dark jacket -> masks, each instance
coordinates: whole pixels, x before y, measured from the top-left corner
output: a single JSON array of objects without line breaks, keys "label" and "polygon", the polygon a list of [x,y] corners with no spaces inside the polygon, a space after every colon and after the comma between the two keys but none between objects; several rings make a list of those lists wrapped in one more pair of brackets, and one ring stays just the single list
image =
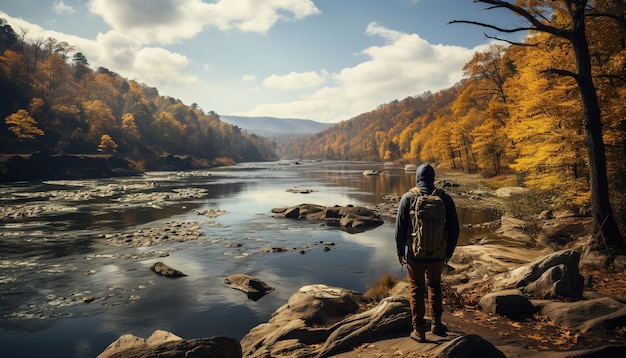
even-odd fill
[{"label": "dark jacket", "polygon": [[[398,256],[407,256],[408,260],[423,262],[436,262],[440,259],[418,259],[414,257],[410,250],[406,251],[406,241],[411,229],[411,225],[410,210],[411,202],[416,195],[410,191],[403,195],[400,201],[396,221],[396,225],[395,238]],[[448,237],[447,248],[447,259],[451,258],[457,244],[459,233],[459,223],[455,205],[453,199],[443,191],[440,196],[444,203],[446,210],[446,229]],[[416,185],[420,190],[421,193],[428,194],[432,193],[435,188],[434,182],[435,176],[434,169],[428,164],[422,164],[417,168],[416,175]]]}]

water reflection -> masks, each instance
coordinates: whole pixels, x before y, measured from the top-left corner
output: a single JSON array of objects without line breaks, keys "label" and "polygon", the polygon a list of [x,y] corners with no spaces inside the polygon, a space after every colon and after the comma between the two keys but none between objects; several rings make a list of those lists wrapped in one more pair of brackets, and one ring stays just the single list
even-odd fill
[{"label": "water reflection", "polygon": [[[356,192],[351,195],[361,201],[369,203],[375,203],[380,200],[383,196],[390,194],[403,194],[415,185],[415,174],[396,167],[385,167],[381,164],[364,164],[358,166],[337,164],[315,169],[308,172],[312,178],[321,180],[328,184],[339,187],[345,187],[354,188]],[[362,172],[367,169],[378,170],[382,172],[380,175],[362,175]]]}]

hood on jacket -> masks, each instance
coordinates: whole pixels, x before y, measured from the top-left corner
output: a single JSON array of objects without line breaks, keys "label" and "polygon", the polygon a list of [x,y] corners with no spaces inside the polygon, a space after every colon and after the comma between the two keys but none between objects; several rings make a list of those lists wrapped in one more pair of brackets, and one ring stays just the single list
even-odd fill
[{"label": "hood on jacket", "polygon": [[422,192],[426,192],[431,193],[435,188],[434,184],[435,176],[435,172],[433,167],[429,164],[421,164],[416,171],[416,185]]}]

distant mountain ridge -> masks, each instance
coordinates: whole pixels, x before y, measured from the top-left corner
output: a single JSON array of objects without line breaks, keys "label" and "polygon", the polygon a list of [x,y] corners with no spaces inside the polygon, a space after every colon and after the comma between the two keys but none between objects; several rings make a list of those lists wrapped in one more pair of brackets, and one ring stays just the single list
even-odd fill
[{"label": "distant mountain ridge", "polygon": [[285,140],[300,136],[308,136],[319,132],[337,123],[323,123],[305,119],[286,118],[264,117],[249,117],[225,115],[220,115],[220,119],[225,122],[235,125],[249,133],[270,138],[274,140]]}]

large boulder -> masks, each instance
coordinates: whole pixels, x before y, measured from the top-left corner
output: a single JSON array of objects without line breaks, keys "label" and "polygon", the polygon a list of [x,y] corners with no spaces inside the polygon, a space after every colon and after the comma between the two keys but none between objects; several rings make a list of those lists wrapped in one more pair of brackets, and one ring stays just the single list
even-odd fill
[{"label": "large boulder", "polygon": [[427,356],[445,358],[463,358],[467,357],[496,358],[506,358],[505,354],[496,348],[493,344],[479,336],[474,334],[468,334],[457,338],[446,344],[442,345],[431,352]]},{"label": "large boulder", "polygon": [[591,330],[610,329],[608,330],[626,326],[626,305],[607,296],[602,298],[572,302],[554,302],[547,305],[542,309],[541,313],[545,314],[552,321],[559,326],[567,328],[579,330],[584,333]]},{"label": "large boulder", "polygon": [[301,219],[324,222],[326,225],[339,227],[351,233],[362,232],[382,225],[384,222],[376,212],[365,207],[348,205],[349,206],[336,206],[330,207],[314,204],[302,204],[290,207],[273,208],[272,211],[274,217],[280,217],[296,219]]},{"label": "large boulder", "polygon": [[552,298],[559,297],[576,298],[581,297],[584,283],[581,275],[577,272],[573,274],[569,273],[570,267],[564,264],[559,264],[548,269],[536,280],[527,285],[524,289],[525,293],[531,296],[543,298]]},{"label": "large boulder", "polygon": [[502,274],[496,277],[494,281],[494,291],[516,288],[522,290],[526,294],[543,298],[580,298],[583,292],[584,280],[578,269],[580,254],[574,250],[563,250],[546,256],[528,264],[519,267],[507,273]]},{"label": "large boulder", "polygon": [[331,333],[329,329],[348,316],[362,310],[370,301],[360,293],[346,289],[322,285],[309,285],[301,288],[282,306],[273,313],[268,321],[252,329],[241,341],[242,348],[246,357],[299,357],[313,355],[326,340]]},{"label": "large boulder", "polygon": [[524,296],[520,290],[516,289],[508,290],[493,292],[486,295],[481,298],[479,304],[482,309],[493,314],[497,314],[511,318],[518,318],[536,313],[536,309],[530,301]]},{"label": "large boulder", "polygon": [[398,296],[384,298],[378,305],[364,312],[353,315],[339,322],[329,329],[331,333],[318,353],[322,357],[330,356],[349,349],[359,344],[367,342],[374,342],[376,338],[388,333],[406,330],[411,324],[410,305],[407,298]]},{"label": "large boulder", "polygon": [[223,281],[232,288],[245,292],[248,296],[248,298],[255,301],[267,294],[274,291],[275,289],[259,279],[258,278],[243,274],[231,274]]},{"label": "large boulder", "polygon": [[242,357],[241,347],[239,343],[236,339],[227,337],[215,337],[185,340],[169,332],[157,330],[150,337],[146,339],[129,334],[125,334],[108,346],[97,358],[183,358],[203,357],[204,358],[237,358]]},{"label": "large boulder", "polygon": [[592,218],[576,216],[572,213],[563,213],[556,217],[551,217],[552,212],[549,211],[537,217],[540,221],[542,234],[540,234],[538,238],[542,243],[555,249],[563,247],[582,237],[587,233],[592,232]]}]

